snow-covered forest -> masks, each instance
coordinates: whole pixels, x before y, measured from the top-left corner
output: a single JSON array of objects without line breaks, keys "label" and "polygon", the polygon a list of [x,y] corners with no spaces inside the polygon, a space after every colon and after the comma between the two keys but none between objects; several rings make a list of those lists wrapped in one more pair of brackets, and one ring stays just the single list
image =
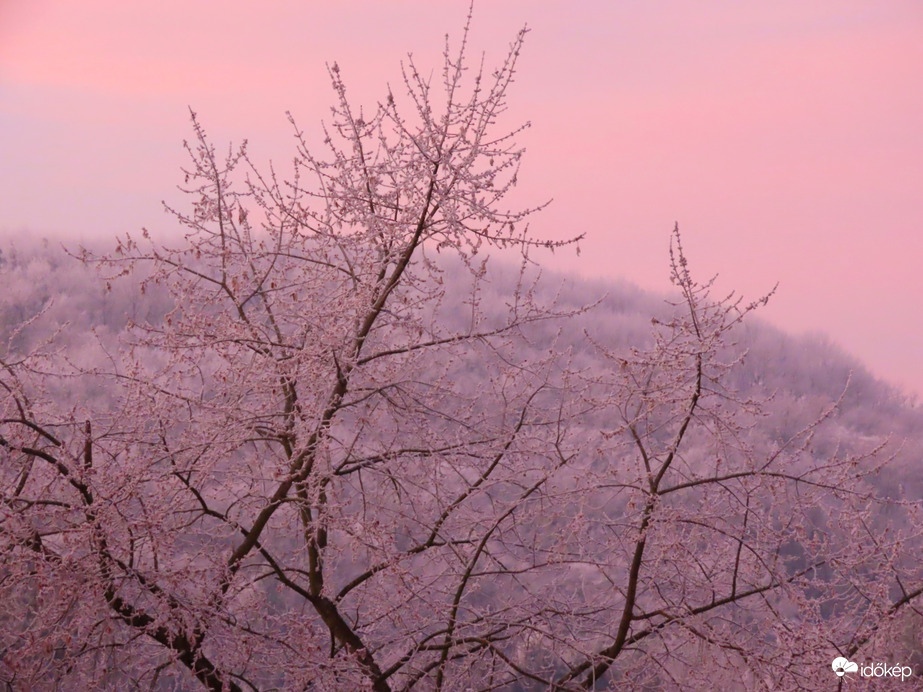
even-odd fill
[{"label": "snow-covered forest", "polygon": [[0,254],[0,683],[10,690],[456,690],[828,690],[844,683],[830,661],[885,662],[902,672],[872,681],[876,689],[910,689],[923,673],[923,568],[921,564],[923,411],[820,337],[790,337],[758,321],[765,298],[717,295],[674,229],[664,267],[675,288],[668,296],[541,271],[542,253],[564,244],[531,237],[526,219],[537,210],[508,210],[522,155],[516,131],[497,130],[524,32],[496,70],[468,68],[464,49],[447,49],[443,72],[432,80],[406,65],[403,86],[370,114],[352,108],[335,64],[330,71],[336,101],[323,152],[313,152],[300,134],[294,171],[262,170],[240,149],[215,146],[195,118],[184,184],[191,204],[173,212],[187,238],[167,242],[142,230],[90,249],[20,241]]}]

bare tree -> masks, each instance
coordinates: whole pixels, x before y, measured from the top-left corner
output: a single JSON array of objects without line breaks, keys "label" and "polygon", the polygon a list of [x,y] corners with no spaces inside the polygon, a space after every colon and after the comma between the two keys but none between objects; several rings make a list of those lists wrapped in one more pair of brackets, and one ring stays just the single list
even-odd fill
[{"label": "bare tree", "polygon": [[[2,362],[0,609],[3,680],[10,689],[409,690],[830,689],[830,660],[887,645],[897,616],[920,597],[920,570],[908,560],[903,535],[876,536],[868,517],[875,507],[887,505],[866,481],[881,455],[832,455],[820,466],[811,454],[813,433],[834,415],[832,409],[795,435],[768,443],[753,431],[761,409],[724,388],[724,377],[742,355],[732,347],[735,326],[757,305],[709,298],[709,286],[694,282],[675,233],[671,275],[682,296],[670,320],[656,322],[651,346],[622,354],[597,343],[605,367],[574,368],[546,334],[541,349],[526,347],[542,325],[564,324],[575,314],[540,302],[529,274],[531,248],[561,244],[531,239],[525,221],[532,210],[506,211],[523,151],[514,141],[519,130],[496,134],[525,30],[496,72],[470,71],[465,59],[466,27],[460,49],[447,51],[437,87],[407,62],[402,97],[392,93],[367,117],[350,106],[338,67],[329,68],[337,101],[324,134],[325,156],[314,155],[303,133],[290,179],[254,167],[244,147],[219,157],[196,118],[185,187],[194,200],[191,212],[173,212],[189,232],[178,248],[126,236],[109,257],[86,257],[108,275],[145,271],[144,286],[165,286],[175,306],[161,323],[134,325],[121,352],[90,376],[103,378],[112,396],[105,411],[54,405],[62,368],[50,346]],[[520,248],[524,266],[502,311],[481,302],[486,265],[477,254],[489,248]],[[470,280],[464,294],[449,291],[440,252],[459,258]]]},{"label": "bare tree", "polygon": [[[771,296],[746,304],[733,294],[719,301],[710,297],[711,283],[699,284],[691,277],[677,228],[671,243],[671,279],[681,295],[670,320],[654,320],[652,345],[624,354],[596,344],[612,368],[606,373],[591,372],[583,391],[602,391],[594,406],[601,415],[601,441],[591,464],[581,472],[580,504],[567,545],[582,574],[583,603],[590,608],[568,630],[580,654],[560,657],[566,671],[547,684],[562,689],[831,689],[832,679],[824,665],[839,655],[853,656],[877,636],[879,645],[863,653],[894,658],[894,614],[921,596],[919,566],[907,550],[919,531],[919,503],[892,502],[875,489],[874,477],[889,458],[883,440],[859,453],[815,449],[817,432],[836,425],[836,402],[791,435],[768,437],[763,419],[771,415],[772,403],[743,399],[724,384],[746,353],[733,345],[739,322]],[[900,506],[909,529],[888,535],[896,526],[880,519]]]}]

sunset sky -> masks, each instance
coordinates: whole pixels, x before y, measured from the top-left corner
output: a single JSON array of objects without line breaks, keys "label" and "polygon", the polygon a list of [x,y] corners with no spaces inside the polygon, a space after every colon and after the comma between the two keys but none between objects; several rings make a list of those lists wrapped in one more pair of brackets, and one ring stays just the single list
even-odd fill
[{"label": "sunset sky", "polygon": [[[678,220],[693,268],[702,277],[718,272],[718,291],[737,290],[751,298],[781,284],[763,317],[789,332],[820,331],[906,392],[923,394],[923,72],[923,4],[918,0],[807,2],[800,0],[620,1],[479,0],[474,9],[472,46],[497,62],[523,23],[531,28],[511,95],[510,122],[531,121],[518,196],[525,203],[554,201],[532,224],[534,235],[558,238],[586,233],[579,257],[572,250],[547,257],[547,266],[595,277],[625,277],[648,289],[668,290],[667,251],[671,227]],[[467,0],[228,1],[0,0],[0,240],[37,235],[76,241],[147,229],[166,234],[176,226],[161,210],[161,199],[176,200],[191,106],[216,142],[247,138],[254,158],[287,164],[294,150],[287,109],[309,134],[327,117],[332,96],[324,63],[338,62],[355,102],[372,107],[400,77],[400,62],[412,51],[419,66],[437,69],[446,32],[458,37],[467,12]]]}]

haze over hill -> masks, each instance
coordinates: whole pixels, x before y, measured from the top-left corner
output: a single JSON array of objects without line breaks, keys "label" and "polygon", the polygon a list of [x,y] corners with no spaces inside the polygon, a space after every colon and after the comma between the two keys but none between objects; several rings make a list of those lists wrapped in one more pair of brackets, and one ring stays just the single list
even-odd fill
[{"label": "haze over hill", "polygon": [[[821,334],[791,336],[760,320],[758,314],[735,333],[738,351],[747,353],[740,366],[734,369],[730,384],[739,395],[762,401],[770,422],[791,434],[837,402],[836,424],[838,443],[857,450],[862,441],[890,439],[895,458],[891,467],[917,498],[923,495],[923,410],[915,399],[870,374],[864,365]],[[103,357],[98,344],[115,350],[127,322],[158,321],[172,307],[165,293],[153,291],[142,294],[133,280],[110,283],[110,289],[92,270],[62,250],[60,245],[46,241],[22,241],[2,248],[0,260],[4,291],[0,299],[0,322],[4,334],[23,321],[41,315],[13,339],[20,348],[28,348],[58,328],[54,341],[69,359],[90,366]],[[670,297],[643,291],[628,282],[587,280],[574,276],[546,272],[540,284],[540,299],[555,303],[563,312],[594,304],[590,310],[561,324],[545,323],[533,335],[532,346],[538,353],[554,340],[557,348],[573,349],[577,363],[587,368],[599,361],[593,342],[618,351],[641,346],[648,340],[652,318],[663,318],[670,312]],[[503,310],[517,272],[512,266],[494,262],[482,286],[484,304]],[[459,295],[466,279],[464,272],[450,269],[445,279]],[[463,323],[464,311],[447,309],[441,319]]]},{"label": "haze over hill", "polygon": [[[606,546],[632,540],[634,508],[622,491],[635,488],[632,445],[618,442],[636,423],[611,419],[618,413],[619,387],[631,387],[632,370],[641,354],[652,348],[652,328],[675,323],[683,317],[683,301],[646,293],[626,283],[587,281],[555,273],[541,276],[534,266],[526,266],[523,274],[513,266],[489,262],[483,272],[437,259],[440,269],[432,278],[443,283],[444,295],[432,308],[433,334],[464,334],[477,319],[477,331],[487,333],[504,324],[515,304],[544,306],[534,321],[526,308],[516,338],[501,344],[477,337],[457,350],[419,359],[395,389],[395,396],[440,387],[458,398],[476,446],[484,443],[479,429],[507,416],[491,407],[507,397],[522,397],[535,380],[544,381],[526,400],[545,412],[558,410],[575,450],[553,475],[548,500],[567,498],[550,513],[542,505],[531,518],[512,525],[513,542],[492,548],[500,571],[477,572],[479,587],[467,600],[472,612],[505,612],[505,572],[515,575],[517,608],[539,594],[555,595],[562,584],[575,603],[567,628],[577,628],[574,646],[592,648],[611,615],[596,615],[598,606],[617,606],[620,591],[586,565],[603,563],[617,575],[625,566],[606,553]],[[867,535],[902,533],[900,547],[888,555],[895,574],[914,570],[918,533],[909,521],[923,492],[923,411],[822,337],[792,337],[751,318],[726,334],[710,356],[717,373],[730,366],[720,381],[708,379],[703,395],[713,402],[701,410],[671,471],[675,475],[659,499],[662,518],[650,527],[652,544],[699,546],[703,561],[718,553],[711,530],[727,537],[722,515],[708,516],[714,498],[696,485],[714,482],[734,498],[737,477],[755,475],[757,486],[747,486],[743,525],[761,504],[769,537],[780,542],[771,558],[781,561],[784,582],[810,571],[805,594],[819,598],[819,633],[827,637],[826,623],[840,617],[855,638],[850,617],[853,594],[833,586],[839,567],[810,561],[814,537],[841,559],[857,551],[839,516],[853,494],[895,500],[859,509]],[[159,285],[141,283],[136,275],[100,282],[94,271],[51,244],[35,242],[1,249],[0,337],[7,346],[4,366],[36,348],[52,354],[33,373],[44,380],[42,396],[54,403],[53,429],[71,427],[74,421],[116,419],[125,400],[118,383],[126,377],[122,357],[132,350],[153,373],[165,363],[164,354],[139,348],[137,325],[154,337],[183,311]],[[547,448],[544,432],[555,419],[538,416],[520,454],[524,465],[500,469],[471,504],[473,513],[459,523],[464,532],[495,504],[511,502],[509,511],[530,511],[529,490],[519,500],[509,494],[539,471]],[[687,385],[669,372],[651,372],[625,400],[627,407],[652,407],[643,417],[645,444],[670,457],[669,431],[682,407]],[[347,523],[338,532],[362,543],[413,556],[417,513],[398,509],[396,529],[378,534],[378,523],[364,519],[366,508],[352,505],[345,490],[340,508]],[[452,421],[421,407],[413,427],[391,428],[387,416],[380,419],[353,412],[351,401],[331,438],[349,438],[351,428],[368,428],[368,449],[387,448],[393,430],[427,439],[431,429],[451,440]],[[485,481],[506,452],[501,453],[479,480],[472,480],[449,451],[420,450],[402,442],[393,461],[406,469],[418,495],[428,498],[427,473],[444,464],[460,477],[464,490],[446,517]],[[877,622],[860,637],[860,645],[884,647],[890,659],[923,671],[923,620],[905,608],[883,628],[882,641],[876,644]],[[673,689],[668,681],[681,676],[687,689],[713,689],[704,668],[699,677],[694,659],[672,660],[661,678],[646,669],[643,658],[629,659],[613,677],[613,685],[624,675],[648,681],[636,689]],[[346,550],[331,553],[326,579],[351,584],[371,579],[379,568],[368,569],[361,552]],[[817,664],[816,642],[798,650],[780,637],[760,655],[798,661],[790,670],[772,664],[781,673],[811,677]],[[568,679],[567,667],[555,658],[553,647],[529,639],[503,653],[538,665]],[[212,554],[224,545],[215,533],[186,536],[169,557],[183,563],[191,553]],[[650,566],[655,591],[691,588],[685,574],[673,578],[670,551],[645,558],[664,566],[665,572]],[[763,456],[771,461],[788,455],[780,474],[793,490],[760,486],[762,470],[753,472],[750,465]],[[851,464],[857,486],[840,488],[834,480],[819,504],[804,501],[799,492],[825,487],[827,470],[838,473]],[[218,482],[206,489],[240,496],[243,504],[251,495],[240,469],[228,473],[219,466]],[[740,678],[729,690],[760,689],[747,660],[731,655],[724,668]],[[199,404],[222,399],[215,362],[200,362],[203,387]],[[495,689],[518,692],[548,688],[515,673]],[[266,612],[294,607],[291,599],[267,586],[262,594]],[[13,615],[0,614],[0,623],[13,622],[12,633],[30,620],[14,613],[19,605],[29,608],[28,596],[7,600]],[[197,687],[180,674],[164,674],[155,690],[193,690]],[[698,567],[714,581],[707,587],[702,608],[709,609],[719,600],[708,589],[723,588],[720,578],[701,562]],[[198,586],[178,572],[176,603],[193,598]],[[758,614],[745,608],[730,610],[732,621],[746,632]],[[285,537],[266,540],[261,548],[283,551],[293,546]],[[406,574],[427,575],[440,563],[422,560]],[[870,578],[859,550],[850,577]],[[241,450],[220,451],[218,464],[233,464]],[[353,463],[357,469],[389,454],[362,455]],[[126,671],[139,666],[139,657],[126,645]],[[396,609],[411,618],[416,598],[410,596]],[[793,516],[803,516],[806,534],[786,526]],[[663,634],[666,647],[681,646],[682,629],[678,635]],[[393,583],[384,582],[388,600],[405,577],[401,573]],[[241,435],[248,450],[253,445],[244,426],[230,434]],[[281,684],[269,673],[261,673],[264,686]],[[562,571],[555,578],[545,577],[546,570],[560,564]],[[106,683],[117,687],[125,681],[113,672]],[[771,607],[794,608],[786,595]],[[280,634],[292,635],[292,625],[278,624]],[[901,595],[886,590],[882,595],[890,603]],[[775,465],[764,476],[771,479],[781,477]],[[497,362],[513,366],[511,373],[495,369]],[[734,567],[731,601],[737,589],[737,571]],[[536,565],[536,554],[556,556]],[[244,368],[242,382],[247,400],[248,375]],[[390,626],[376,625],[390,641]],[[122,472],[117,454],[110,470]],[[671,401],[671,386],[677,386],[678,398]],[[577,572],[579,589],[568,581]],[[378,653],[387,661],[386,643]],[[385,331],[378,349],[391,337]],[[42,378],[43,368],[57,377]],[[691,493],[668,494],[686,487]],[[647,386],[656,393],[647,401]],[[144,474],[158,467],[154,460]]]}]

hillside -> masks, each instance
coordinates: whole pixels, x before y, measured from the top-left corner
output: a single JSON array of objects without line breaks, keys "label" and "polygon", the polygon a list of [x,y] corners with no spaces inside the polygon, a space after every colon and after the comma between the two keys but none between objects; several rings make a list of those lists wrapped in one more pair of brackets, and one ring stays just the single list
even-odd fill
[{"label": "hillside", "polygon": [[[767,564],[803,589],[774,599],[769,609],[805,626],[802,640],[768,633],[759,662],[731,653],[716,664],[740,690],[761,689],[767,670],[778,670],[778,689],[810,689],[803,680],[833,639],[923,668],[920,620],[902,612],[885,626],[868,618],[844,583],[860,589],[877,583],[882,560],[896,574],[915,574],[919,533],[914,504],[923,494],[923,411],[821,336],[789,336],[755,317],[727,329],[712,348],[700,409],[680,448],[670,442],[692,391],[688,333],[669,331],[686,317],[675,297],[654,296],[625,283],[593,281],[499,265],[471,275],[464,267],[442,262],[434,276],[444,290],[435,306],[417,309],[413,291],[404,296],[410,313],[433,335],[490,333],[431,354],[406,352],[384,385],[369,374],[330,429],[329,478],[359,476],[358,485],[345,485],[331,514],[330,540],[346,546],[328,559],[327,578],[378,615],[351,623],[381,641],[377,654],[397,661],[403,620],[429,623],[435,599],[457,616],[435,567],[450,558],[416,559],[437,515],[436,528],[466,536],[508,504],[499,521],[522,511],[495,544],[489,527],[491,568],[463,570],[462,582],[481,580],[466,600],[471,639],[497,636],[489,622],[509,610],[525,638],[499,636],[493,644],[513,671],[532,664],[564,679],[581,668],[560,652],[600,650],[620,604],[619,575],[628,572],[637,517],[649,535],[650,586],[642,598],[660,605],[643,616],[662,651],[684,651],[657,673],[647,669],[643,652],[628,658],[612,679],[634,689],[674,689],[668,681],[681,676],[688,689],[709,689],[714,674],[697,629],[707,625],[732,653],[770,626],[768,613],[737,607],[715,621],[694,617],[673,632],[675,593],[708,611],[722,588],[737,594],[743,538],[720,542],[742,526],[756,545],[776,545],[768,554],[755,552],[749,582],[757,585]],[[41,243],[4,247],[0,256],[0,330],[8,364],[37,349],[46,354],[36,369],[55,431],[92,418],[117,432],[99,439],[121,481],[109,490],[114,498],[133,483],[163,486],[155,460],[135,480],[121,460],[135,453],[118,448],[124,411],[139,404],[158,412],[155,392],[121,383],[150,367],[157,388],[176,387],[201,411],[160,410],[160,432],[143,417],[129,433],[177,465],[187,452],[209,460],[213,442],[193,444],[198,424],[218,441],[200,493],[244,517],[260,507],[258,489],[273,480],[267,465],[275,462],[251,437],[271,434],[272,417],[253,423],[246,417],[261,384],[243,348],[244,370],[223,351],[198,361],[173,344],[188,369],[173,371],[164,355],[138,346],[142,334],[158,339],[188,306],[176,304],[166,288],[128,276],[108,282],[55,246]],[[165,578],[179,604],[199,597],[184,570],[233,545],[233,535],[203,528],[180,538],[165,536],[180,566]],[[252,628],[265,625],[292,636],[298,631],[297,600],[261,577],[239,592]],[[663,517],[649,526],[636,496],[645,477],[635,444],[656,461],[677,456],[657,509]],[[537,676],[507,672],[483,689],[544,690]],[[851,545],[879,534],[902,536],[865,560]],[[295,539],[282,533],[260,545],[303,561]],[[862,593],[870,612],[900,598],[898,587],[885,585],[877,596]],[[241,373],[238,394],[222,392],[228,363]],[[375,555],[408,561],[405,572],[373,567]],[[187,679],[165,675],[156,689],[196,689]],[[402,337],[382,333],[373,344],[379,349],[402,347]],[[503,326],[520,303],[542,309],[522,312],[515,331]],[[309,324],[304,333],[321,342],[334,327]],[[737,550],[733,574],[710,563]],[[537,478],[550,487],[540,498],[522,489]],[[259,679],[266,684],[290,684],[269,668]],[[174,505],[152,493],[142,502],[144,516],[158,502]],[[133,675],[137,654],[125,656],[125,675]],[[387,404],[363,409],[366,401],[381,393]],[[170,532],[156,522],[144,527],[159,537]],[[383,599],[393,600],[397,616],[380,611]],[[811,563],[819,547],[836,558]],[[437,620],[413,630],[440,633]],[[2,476],[9,487],[15,484],[12,464]],[[390,471],[375,481],[374,470],[387,462]],[[508,468],[498,463],[507,453],[516,455]],[[845,477],[856,479],[854,488],[837,485]],[[17,621],[15,606],[0,621]],[[691,578],[692,564],[708,578]],[[521,408],[519,425],[509,418]]]}]

